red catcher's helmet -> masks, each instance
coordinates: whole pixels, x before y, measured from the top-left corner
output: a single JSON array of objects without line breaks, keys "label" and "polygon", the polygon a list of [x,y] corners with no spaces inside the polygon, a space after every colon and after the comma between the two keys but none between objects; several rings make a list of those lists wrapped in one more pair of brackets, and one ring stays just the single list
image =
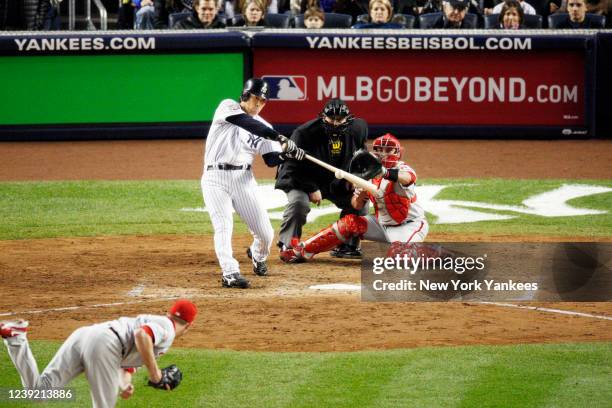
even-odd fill
[{"label": "red catcher's helmet", "polygon": [[402,154],[402,147],[397,138],[389,133],[386,134],[375,139],[373,145],[373,152],[381,161],[385,168],[393,168],[397,166]]}]

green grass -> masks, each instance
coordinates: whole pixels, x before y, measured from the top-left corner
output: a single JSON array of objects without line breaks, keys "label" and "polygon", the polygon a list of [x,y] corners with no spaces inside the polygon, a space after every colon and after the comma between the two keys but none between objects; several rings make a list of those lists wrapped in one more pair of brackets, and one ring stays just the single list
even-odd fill
[{"label": "green grass", "polygon": [[[332,353],[282,353],[221,351],[186,349],[173,349],[159,361],[161,366],[176,363],[184,371],[184,380],[180,387],[171,393],[145,387],[145,369],[140,370],[135,377],[136,392],[132,400],[119,402],[119,407],[250,407],[522,407],[609,407],[612,400],[612,342],[611,343],[449,347],[408,349],[368,352]],[[20,387],[19,379],[6,353],[0,352],[0,383],[4,387]],[[40,368],[44,367],[59,346],[57,342],[37,341],[32,343],[34,355],[38,357]],[[88,385],[81,375],[70,385],[76,389],[77,402],[71,403],[53,403],[53,407],[88,406]],[[12,403],[4,406],[19,407],[29,405]]]},{"label": "green grass", "polygon": [[[202,201],[199,180],[187,181],[89,181],[67,182],[20,182],[0,183],[0,239],[47,238],[51,237],[148,234],[212,234],[212,226],[206,213],[180,211],[181,208],[202,207]],[[515,218],[509,220],[480,222],[464,224],[432,224],[430,233],[530,234],[576,236],[612,236],[612,193],[603,193],[573,200],[569,203],[581,207],[609,211],[602,215],[551,218],[514,213]],[[592,180],[513,180],[487,179],[433,180],[421,180],[420,184],[440,184],[451,185],[438,194],[437,199],[453,199],[501,204],[520,205],[523,200],[533,195],[554,189],[565,183],[594,185],[612,187],[612,181]],[[328,215],[305,227],[305,233],[310,234],[336,220],[336,215]],[[236,233],[244,233],[248,230],[243,223],[237,221],[235,229]],[[484,212],[505,213],[501,211],[477,209]],[[274,227],[278,230],[279,222],[273,221]],[[436,218],[429,214],[430,222]]]}]

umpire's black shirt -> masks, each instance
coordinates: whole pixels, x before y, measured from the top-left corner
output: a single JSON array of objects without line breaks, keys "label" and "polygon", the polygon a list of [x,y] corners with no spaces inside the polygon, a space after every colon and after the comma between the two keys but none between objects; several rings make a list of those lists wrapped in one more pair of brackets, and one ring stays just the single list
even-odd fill
[{"label": "umpire's black shirt", "polygon": [[[293,132],[291,139],[308,154],[334,166],[347,171],[354,152],[361,148],[365,148],[368,131],[366,121],[356,118],[350,123],[348,131],[335,142],[326,135],[323,124],[322,119],[318,118],[301,125]],[[330,183],[335,180],[335,175],[328,170],[305,159],[301,161],[288,160],[279,167],[275,188],[288,192],[293,189],[301,190],[309,194],[318,190],[322,192],[324,196],[329,196]]]}]

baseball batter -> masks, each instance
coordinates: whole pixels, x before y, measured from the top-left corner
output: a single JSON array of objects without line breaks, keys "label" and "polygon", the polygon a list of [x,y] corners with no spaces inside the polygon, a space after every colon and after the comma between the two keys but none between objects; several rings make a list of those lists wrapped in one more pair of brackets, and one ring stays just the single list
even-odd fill
[{"label": "baseball batter", "polygon": [[290,262],[312,258],[315,254],[326,251],[356,236],[369,240],[381,242],[421,242],[425,239],[429,228],[424,211],[417,201],[415,189],[417,177],[415,171],[401,160],[402,148],[398,140],[390,134],[386,134],[374,140],[373,147],[373,153],[382,163],[382,171],[372,181],[378,188],[376,196],[356,188],[352,200],[352,205],[357,209],[362,208],[369,199],[373,203],[375,210],[375,215],[359,216],[350,214],[342,218],[331,226],[321,231],[313,237],[281,253],[283,260]]},{"label": "baseball batter", "polygon": [[222,101],[215,112],[206,142],[204,168],[201,184],[205,203],[213,225],[215,250],[222,272],[222,287],[247,288],[251,285],[240,273],[239,262],[234,258],[231,244],[233,227],[232,208],[236,211],[249,228],[253,238],[253,242],[246,252],[252,260],[254,273],[259,276],[266,276],[268,271],[266,261],[273,241],[274,233],[266,210],[259,202],[256,195],[256,181],[251,170],[254,157],[260,154],[268,166],[275,166],[282,163],[288,158],[300,160],[304,159],[304,151],[296,146],[294,142],[276,132],[269,123],[259,116],[266,102],[268,95],[268,84],[259,78],[252,78],[246,82],[239,102],[228,99]]},{"label": "baseball batter", "polygon": [[155,359],[170,349],[174,339],[186,333],[197,315],[197,307],[187,300],[177,300],[165,316],[157,315],[140,315],[134,318],[124,317],[115,320],[79,328],[68,337],[43,372],[39,374],[37,363],[33,356],[26,337],[28,321],[20,320],[0,323],[0,331],[8,350],[9,355],[19,373],[24,388],[29,389],[45,390],[53,388],[62,388],[78,375],[84,373],[90,385],[90,393],[94,408],[115,407],[118,393],[125,399],[130,398],[135,390],[130,379],[136,367],[144,366],[148,369],[150,385],[163,389],[170,389],[179,384],[173,380],[182,376],[179,370],[174,366],[160,370]]}]

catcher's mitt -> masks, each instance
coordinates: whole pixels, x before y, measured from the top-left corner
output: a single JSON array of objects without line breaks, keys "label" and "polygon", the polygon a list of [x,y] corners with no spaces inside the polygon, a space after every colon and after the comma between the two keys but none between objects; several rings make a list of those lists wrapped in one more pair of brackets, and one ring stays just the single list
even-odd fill
[{"label": "catcher's mitt", "polygon": [[182,379],[182,373],[177,366],[173,364],[165,368],[161,369],[162,377],[160,381],[156,383],[149,380],[148,385],[158,389],[167,390],[171,390],[177,387],[181,383]]},{"label": "catcher's mitt", "polygon": [[378,176],[384,172],[382,164],[378,158],[374,154],[363,149],[361,149],[356,152],[351,160],[349,168],[349,172],[356,176],[366,180],[369,180]]}]

